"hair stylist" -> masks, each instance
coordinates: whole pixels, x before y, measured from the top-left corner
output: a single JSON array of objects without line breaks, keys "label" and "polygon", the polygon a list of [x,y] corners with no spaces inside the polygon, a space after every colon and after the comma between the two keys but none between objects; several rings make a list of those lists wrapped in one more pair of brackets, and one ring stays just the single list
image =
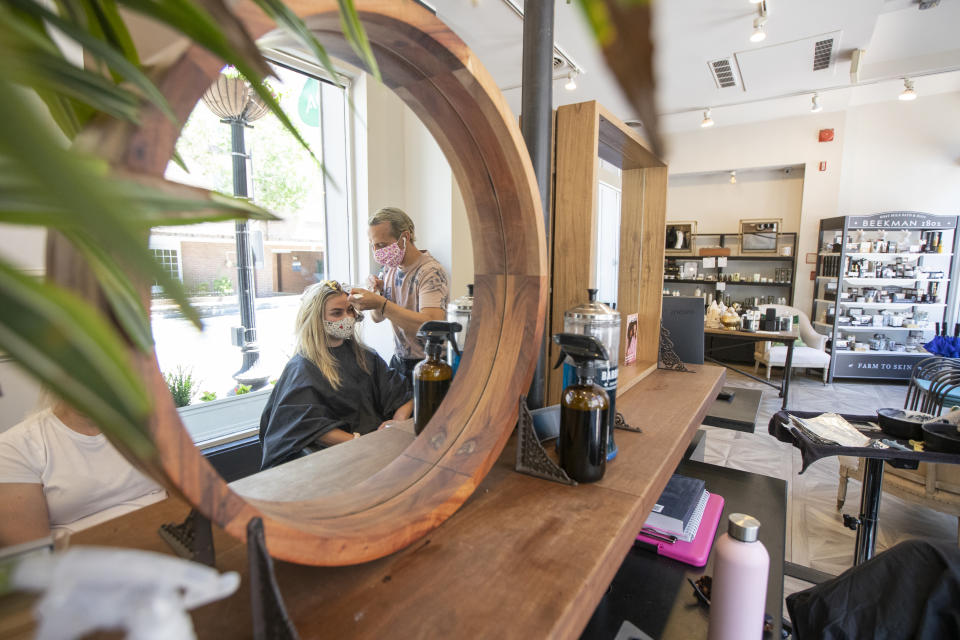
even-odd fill
[{"label": "hair stylist", "polygon": [[385,318],[391,321],[395,336],[396,351],[390,363],[391,368],[398,370],[409,382],[415,364],[425,357],[422,343],[415,337],[419,327],[425,322],[432,320],[444,320],[449,294],[448,276],[441,264],[426,251],[419,250],[415,245],[414,224],[408,215],[398,208],[388,207],[379,210],[369,221],[368,234],[374,258],[383,268],[379,278],[370,277],[371,291],[355,288],[351,292],[351,304],[363,310],[370,310],[374,322],[380,322]]}]

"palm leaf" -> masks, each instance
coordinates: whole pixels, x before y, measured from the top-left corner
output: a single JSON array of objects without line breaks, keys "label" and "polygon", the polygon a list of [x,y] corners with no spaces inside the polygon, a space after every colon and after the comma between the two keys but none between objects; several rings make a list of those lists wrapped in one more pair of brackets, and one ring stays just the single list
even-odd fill
[{"label": "palm leaf", "polygon": [[52,285],[28,278],[9,265],[0,261],[0,347],[16,359],[23,368],[46,384],[60,397],[67,401],[121,441],[140,457],[150,456],[155,450],[144,428],[151,404],[145,389],[130,364],[123,344],[102,317],[80,299]]},{"label": "palm leaf", "polygon": [[0,93],[7,95],[7,99],[0,102],[0,121],[5,122],[5,135],[0,136],[0,159],[16,159],[15,163],[7,161],[5,169],[19,179],[22,186],[38,194],[39,204],[46,203],[50,208],[69,212],[77,225],[85,229],[101,246],[109,247],[118,263],[147,282],[157,281],[181,308],[183,312],[199,329],[202,325],[199,316],[189,304],[183,286],[155,261],[146,249],[146,237],[131,220],[138,214],[135,204],[127,200],[115,184],[105,178],[107,174],[105,163],[94,161],[75,152],[66,153],[52,140],[48,130],[36,117],[20,94],[12,90],[0,77]]},{"label": "palm leaf", "polygon": [[26,86],[77,99],[109,115],[134,122],[138,121],[139,103],[137,96],[100,75],[79,68],[65,60],[45,34],[38,33],[29,23],[0,6],[0,71],[7,80]]},{"label": "palm leaf", "polygon": [[378,81],[382,79],[371,46],[357,14],[353,0],[338,0],[341,23],[345,37],[357,55],[367,64],[369,71]]},{"label": "palm leaf", "polygon": [[335,83],[342,88],[339,79],[339,75],[325,49],[306,25],[282,0],[254,0],[259,7],[279,25],[284,27],[295,36],[312,51]]},{"label": "palm leaf", "polygon": [[137,64],[127,59],[125,51],[122,53],[107,43],[95,37],[74,23],[65,20],[43,7],[38,5],[31,0],[6,0],[13,6],[28,14],[42,19],[84,47],[85,51],[102,60],[107,66],[140,90],[147,99],[158,107],[172,122],[177,123],[177,119],[166,99],[153,82],[138,68]]},{"label": "palm leaf", "polygon": [[[319,160],[263,81],[265,77],[272,75],[271,69],[257,48],[255,43],[234,15],[218,0],[203,0],[197,4],[184,0],[171,0],[161,3],[144,0],[119,0],[123,6],[159,21],[181,33],[235,67],[248,81],[258,96],[283,125],[320,165]],[[215,21],[206,9],[211,9],[223,22]]]}]

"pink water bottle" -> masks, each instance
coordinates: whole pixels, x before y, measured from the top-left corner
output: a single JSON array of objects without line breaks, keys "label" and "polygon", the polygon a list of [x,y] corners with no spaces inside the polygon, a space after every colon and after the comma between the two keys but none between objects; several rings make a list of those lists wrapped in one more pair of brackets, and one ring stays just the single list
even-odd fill
[{"label": "pink water bottle", "polygon": [[711,589],[711,600],[708,633],[708,640],[758,640],[762,639],[769,565],[769,554],[758,538],[760,522],[751,516],[739,513],[729,515],[728,532],[721,536],[714,546],[714,572]]}]

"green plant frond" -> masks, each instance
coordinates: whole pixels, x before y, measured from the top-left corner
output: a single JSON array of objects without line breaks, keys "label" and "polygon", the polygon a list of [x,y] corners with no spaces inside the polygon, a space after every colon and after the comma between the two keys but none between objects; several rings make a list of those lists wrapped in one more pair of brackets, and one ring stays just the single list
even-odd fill
[{"label": "green plant frond", "polygon": [[121,53],[123,57],[139,68],[140,64],[139,55],[128,30],[119,12],[117,4],[114,0],[83,0],[84,5],[90,7],[89,15],[94,15],[106,40],[110,45]]},{"label": "green plant frond", "polygon": [[82,252],[102,289],[118,322],[134,344],[142,351],[148,351],[154,346],[149,319],[143,306],[137,290],[120,264],[114,261],[113,257],[81,230],[64,232],[69,241]]},{"label": "green plant frond", "polygon": [[284,27],[302,42],[316,57],[326,71],[330,74],[331,78],[338,86],[343,87],[338,80],[339,75],[325,49],[301,19],[281,0],[254,0],[258,6],[280,26]]},{"label": "green plant frond", "polygon": [[73,23],[68,21],[30,0],[6,0],[13,6],[18,8],[22,11],[43,19],[82,46],[87,53],[101,60],[121,77],[129,82],[174,123],[178,123],[177,119],[166,99],[152,81],[139,69],[135,50],[133,62],[125,56],[127,51],[120,52],[110,44],[93,36],[87,31]]},{"label": "green plant frond", "polygon": [[86,303],[67,291],[25,276],[6,263],[0,262],[0,347],[9,354],[29,373],[45,383],[59,396],[87,415],[104,430],[117,437],[140,456],[153,454],[154,448],[147,435],[146,422],[151,409],[151,402],[142,383],[131,366],[124,345],[104,319]]},{"label": "green plant frond", "polygon": [[[264,83],[264,78],[271,75],[272,71],[256,45],[233,14],[218,0],[205,0],[196,4],[183,0],[170,0],[160,3],[143,0],[120,0],[120,4],[162,22],[188,37],[236,68],[248,81],[261,100],[320,166],[320,161]],[[223,23],[216,22],[208,11],[212,7],[217,18],[223,19]]]},{"label": "green plant frond", "polygon": [[109,247],[116,260],[142,280],[159,283],[181,308],[185,316],[198,327],[202,327],[198,313],[190,306],[183,285],[158,264],[146,248],[146,237],[131,220],[137,219],[138,209],[135,203],[129,201],[113,181],[107,179],[106,164],[102,161],[92,161],[76,152],[66,153],[53,141],[48,128],[40,122],[22,97],[7,86],[0,77],[0,93],[7,94],[7,99],[0,102],[0,120],[6,124],[5,135],[0,135],[0,156],[6,172],[15,175],[25,187],[33,190],[52,208],[66,212],[76,225],[83,228],[99,246]]},{"label": "green plant frond", "polygon": [[371,46],[357,14],[353,0],[338,0],[341,23],[345,37],[355,52],[368,67],[369,72],[379,81],[381,77]]}]

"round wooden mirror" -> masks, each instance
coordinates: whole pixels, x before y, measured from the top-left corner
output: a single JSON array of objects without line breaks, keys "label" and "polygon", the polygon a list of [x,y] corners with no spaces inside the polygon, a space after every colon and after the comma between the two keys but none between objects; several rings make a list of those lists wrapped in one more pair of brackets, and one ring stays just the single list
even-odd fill
[{"label": "round wooden mirror", "polygon": [[[243,539],[250,517],[263,517],[269,551],[276,558],[305,564],[342,565],[368,561],[401,549],[444,521],[469,497],[501,452],[516,421],[519,402],[531,380],[541,339],[547,292],[546,252],[541,209],[532,168],[515,120],[494,83],[466,46],[441,22],[421,6],[409,1],[380,2],[357,0],[357,8],[386,83],[423,121],[445,154],[466,201],[474,249],[475,298],[471,340],[447,399],[423,433],[399,456],[380,471],[342,493],[318,498],[300,494],[273,501],[244,498],[230,488],[197,450],[179,418],[154,357],[138,355],[138,365],[159,405],[150,425],[165,475],[193,505],[232,534]],[[190,48],[164,74],[159,84],[182,122],[219,71],[223,63],[197,47]],[[147,112],[142,125],[126,138],[123,162],[131,171],[162,176],[180,132],[157,112]],[[353,64],[360,64],[342,35],[336,1],[287,2],[318,36],[330,54]],[[276,27],[251,3],[241,3],[234,8],[255,39]]]}]

